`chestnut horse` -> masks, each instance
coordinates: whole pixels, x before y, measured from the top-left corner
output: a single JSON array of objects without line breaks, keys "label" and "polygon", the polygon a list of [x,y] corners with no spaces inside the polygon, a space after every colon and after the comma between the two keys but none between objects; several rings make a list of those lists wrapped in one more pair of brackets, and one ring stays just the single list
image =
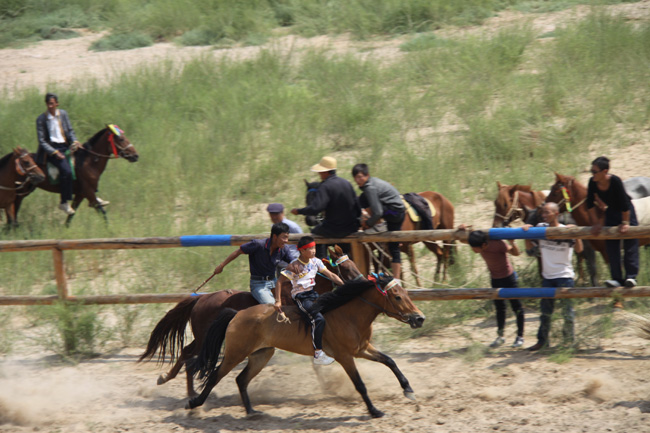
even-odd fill
[{"label": "chestnut horse", "polygon": [[[203,404],[212,390],[221,379],[248,357],[248,363],[236,379],[242,401],[248,415],[255,413],[252,407],[247,390],[249,383],[265,366],[273,355],[276,348],[312,357],[314,352],[311,335],[297,308],[292,306],[282,309],[291,322],[278,322],[276,309],[270,305],[258,305],[238,312],[232,309],[224,310],[211,325],[200,354],[192,363],[192,368],[205,381],[201,394],[189,400],[186,409],[194,408]],[[333,292],[323,294],[316,302],[317,307],[324,315],[326,322],[323,338],[323,350],[340,363],[362,397],[371,416],[375,418],[385,415],[372,404],[353,358],[362,358],[381,363],[389,367],[398,380],[406,397],[414,398],[414,393],[408,381],[391,358],[380,352],[370,344],[373,320],[381,313],[417,328],[421,327],[425,319],[423,313],[414,305],[405,289],[401,287],[397,280],[382,277],[378,279],[349,281]],[[222,363],[217,365],[222,346],[224,346]]]},{"label": "chestnut horse", "polygon": [[[224,308],[231,308],[235,310],[241,310],[258,304],[249,291],[222,290],[198,296],[192,295],[180,302],[161,319],[152,332],[146,350],[139,358],[139,362],[153,357],[155,353],[159,352],[158,361],[163,364],[168,352],[170,356],[170,362],[176,362],[167,374],[161,374],[156,384],[161,385],[175,378],[187,360],[198,354],[209,326]],[[328,249],[330,260],[323,260],[327,268],[338,275],[344,282],[356,279],[363,278],[356,265],[344,255],[340,247],[336,246]],[[320,294],[331,291],[333,286],[330,280],[319,274],[317,274],[315,290]],[[294,305],[290,295],[291,284],[285,284],[282,288],[282,298],[283,305]],[[189,397],[195,396],[192,374],[186,368],[187,392]],[[188,320],[191,324],[194,340],[188,345],[184,346],[185,331]]]},{"label": "chestnut horse", "polygon": [[0,158],[0,209],[4,209],[7,219],[7,226],[12,226],[17,224],[16,219],[16,211],[14,203],[17,195],[17,191],[29,184],[35,185],[43,181],[45,178],[43,171],[37,166],[27,150],[17,146],[12,152]]},{"label": "chestnut horse", "polygon": [[[416,193],[421,196],[433,204],[436,213],[432,217],[432,225],[434,229],[453,229],[454,221],[454,206],[447,198],[437,192],[425,191],[425,192]],[[447,280],[447,273],[448,265],[453,263],[453,241],[441,247],[438,242],[432,241],[428,241],[424,244],[429,250],[435,254],[437,258],[437,262],[435,274],[435,279],[439,279],[441,268],[443,269],[443,281]],[[412,271],[415,276],[418,287],[420,284],[413,246],[416,243],[402,242],[400,246],[401,251],[407,254]],[[305,182],[307,188],[306,201],[307,206],[311,203],[320,182]],[[418,230],[420,225],[419,222],[414,222],[407,211],[401,230]],[[313,226],[319,223],[318,217],[310,216],[306,216],[306,222],[309,226]]]},{"label": "chestnut horse", "polygon": [[498,191],[497,199],[494,201],[495,209],[493,223],[492,227],[507,227],[514,221],[520,219],[524,222],[526,222],[531,212],[544,203],[545,196],[544,192],[532,190],[530,185],[504,185],[497,181]]},{"label": "chestnut horse", "polygon": [[[94,207],[106,218],[106,213],[103,208],[98,202],[96,196],[100,176],[104,171],[109,160],[121,157],[130,162],[136,162],[139,156],[133,145],[116,125],[107,125],[107,127],[99,131],[89,140],[80,147],[74,154],[76,179],[73,184],[74,197],[71,206],[76,210],[84,199],[88,200],[89,206]],[[15,207],[16,217],[21,204],[24,197],[35,190],[31,188],[22,188],[15,200]],[[60,190],[59,186],[51,184],[47,179],[37,187],[58,194]],[[66,224],[70,223],[74,215],[68,215]],[[42,170],[46,169],[45,164],[39,164]]]}]

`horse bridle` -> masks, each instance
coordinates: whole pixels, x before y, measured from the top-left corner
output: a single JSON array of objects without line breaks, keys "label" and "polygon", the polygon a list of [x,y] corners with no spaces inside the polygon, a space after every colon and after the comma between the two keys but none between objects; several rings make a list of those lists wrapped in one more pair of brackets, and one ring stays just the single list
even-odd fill
[{"label": "horse bridle", "polygon": [[[343,280],[343,276],[340,267],[341,264],[349,260],[350,260],[348,255],[347,254],[340,257],[334,262],[331,261],[331,259],[328,259],[329,264],[336,270],[337,274],[341,280]],[[355,281],[364,277],[363,276],[360,272],[356,277],[353,278],[349,281]],[[328,278],[323,275],[321,275],[325,278]],[[322,259],[325,260],[327,259]]]},{"label": "horse bridle", "polygon": [[502,219],[504,225],[508,226],[511,221],[512,223],[512,215],[516,212],[523,212],[523,208],[518,207],[519,203],[519,190],[516,190],[511,204],[505,216],[500,214],[496,210],[494,216]]},{"label": "horse bridle", "polygon": [[364,302],[390,317],[392,317],[404,323],[409,323],[405,315],[398,311],[391,299],[388,295],[388,291],[394,286],[398,284],[398,281],[394,279],[391,281],[382,289],[377,279],[369,275],[369,280],[373,281],[375,288],[381,293],[385,300],[385,303],[388,302],[395,311],[391,312],[385,308],[374,303],[366,299],[362,296],[359,298]]},{"label": "horse bridle", "polygon": [[27,176],[26,180],[22,182],[15,188],[7,187],[0,186],[0,190],[5,190],[14,191],[22,188],[25,184],[29,183],[30,179],[30,173],[39,167],[35,164],[30,165],[27,167],[22,167],[21,161],[25,162],[25,158],[29,156],[29,152],[23,152],[15,159],[16,171],[20,176]]},{"label": "horse bridle", "polygon": [[[556,184],[561,191],[563,188],[568,192],[565,196],[563,192],[563,198],[556,204],[561,208],[564,204],[565,210],[569,210],[569,212],[572,212],[580,206],[586,201],[586,197],[582,200],[575,206],[571,205],[571,196],[569,191],[572,189],[573,179],[569,179],[568,186],[567,184],[566,188],[563,182],[557,182]],[[569,203],[569,207],[566,206],[567,201]],[[570,206],[570,211],[569,209]]]},{"label": "horse bridle", "polygon": [[[130,147],[134,146],[129,142],[127,146],[121,147],[115,142],[114,137],[117,137],[123,140],[125,138],[117,136],[109,130],[106,132],[110,134],[109,141],[114,150],[113,154],[104,155],[93,151],[89,148],[82,146],[79,148],[95,156],[110,159],[115,159],[120,157],[120,156],[124,158],[123,152]],[[115,151],[115,148],[120,151],[119,152]]]}]

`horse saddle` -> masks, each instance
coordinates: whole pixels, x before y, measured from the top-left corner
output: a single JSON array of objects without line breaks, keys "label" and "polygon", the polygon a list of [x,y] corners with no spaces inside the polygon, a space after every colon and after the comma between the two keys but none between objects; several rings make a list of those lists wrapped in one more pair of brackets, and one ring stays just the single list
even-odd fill
[{"label": "horse saddle", "polygon": [[[430,221],[435,217],[436,213],[435,207],[431,201],[414,193],[408,193],[401,196],[401,197],[406,209],[406,213],[415,224],[421,225],[422,221],[422,214]],[[431,226],[431,223],[427,224],[425,222],[424,226]]]},{"label": "horse saddle", "polygon": [[[59,169],[48,160],[46,169],[48,180],[51,185],[59,185]],[[75,160],[74,155],[69,151],[71,150],[66,150],[64,155],[67,160],[72,172],[72,180],[76,180]]]}]

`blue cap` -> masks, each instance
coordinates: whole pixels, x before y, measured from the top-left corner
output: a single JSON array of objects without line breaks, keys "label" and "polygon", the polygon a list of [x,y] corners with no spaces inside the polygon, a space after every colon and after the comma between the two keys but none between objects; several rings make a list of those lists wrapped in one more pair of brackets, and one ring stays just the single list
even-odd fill
[{"label": "blue cap", "polygon": [[268,205],[267,210],[270,213],[280,213],[284,211],[284,207],[282,204],[278,203],[273,203]]}]

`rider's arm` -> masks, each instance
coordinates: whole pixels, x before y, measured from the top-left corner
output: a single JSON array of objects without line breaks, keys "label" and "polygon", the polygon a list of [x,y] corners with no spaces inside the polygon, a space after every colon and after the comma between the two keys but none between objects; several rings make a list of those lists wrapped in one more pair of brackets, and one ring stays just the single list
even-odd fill
[{"label": "rider's arm", "polygon": [[220,264],[215,268],[214,273],[216,274],[220,274],[223,270],[225,266],[242,254],[243,254],[243,252],[240,247],[237,250],[232,253]]},{"label": "rider's arm", "polygon": [[329,270],[325,268],[324,269],[320,271],[328,278],[332,281],[337,285],[340,286],[344,284],[340,277]]}]

